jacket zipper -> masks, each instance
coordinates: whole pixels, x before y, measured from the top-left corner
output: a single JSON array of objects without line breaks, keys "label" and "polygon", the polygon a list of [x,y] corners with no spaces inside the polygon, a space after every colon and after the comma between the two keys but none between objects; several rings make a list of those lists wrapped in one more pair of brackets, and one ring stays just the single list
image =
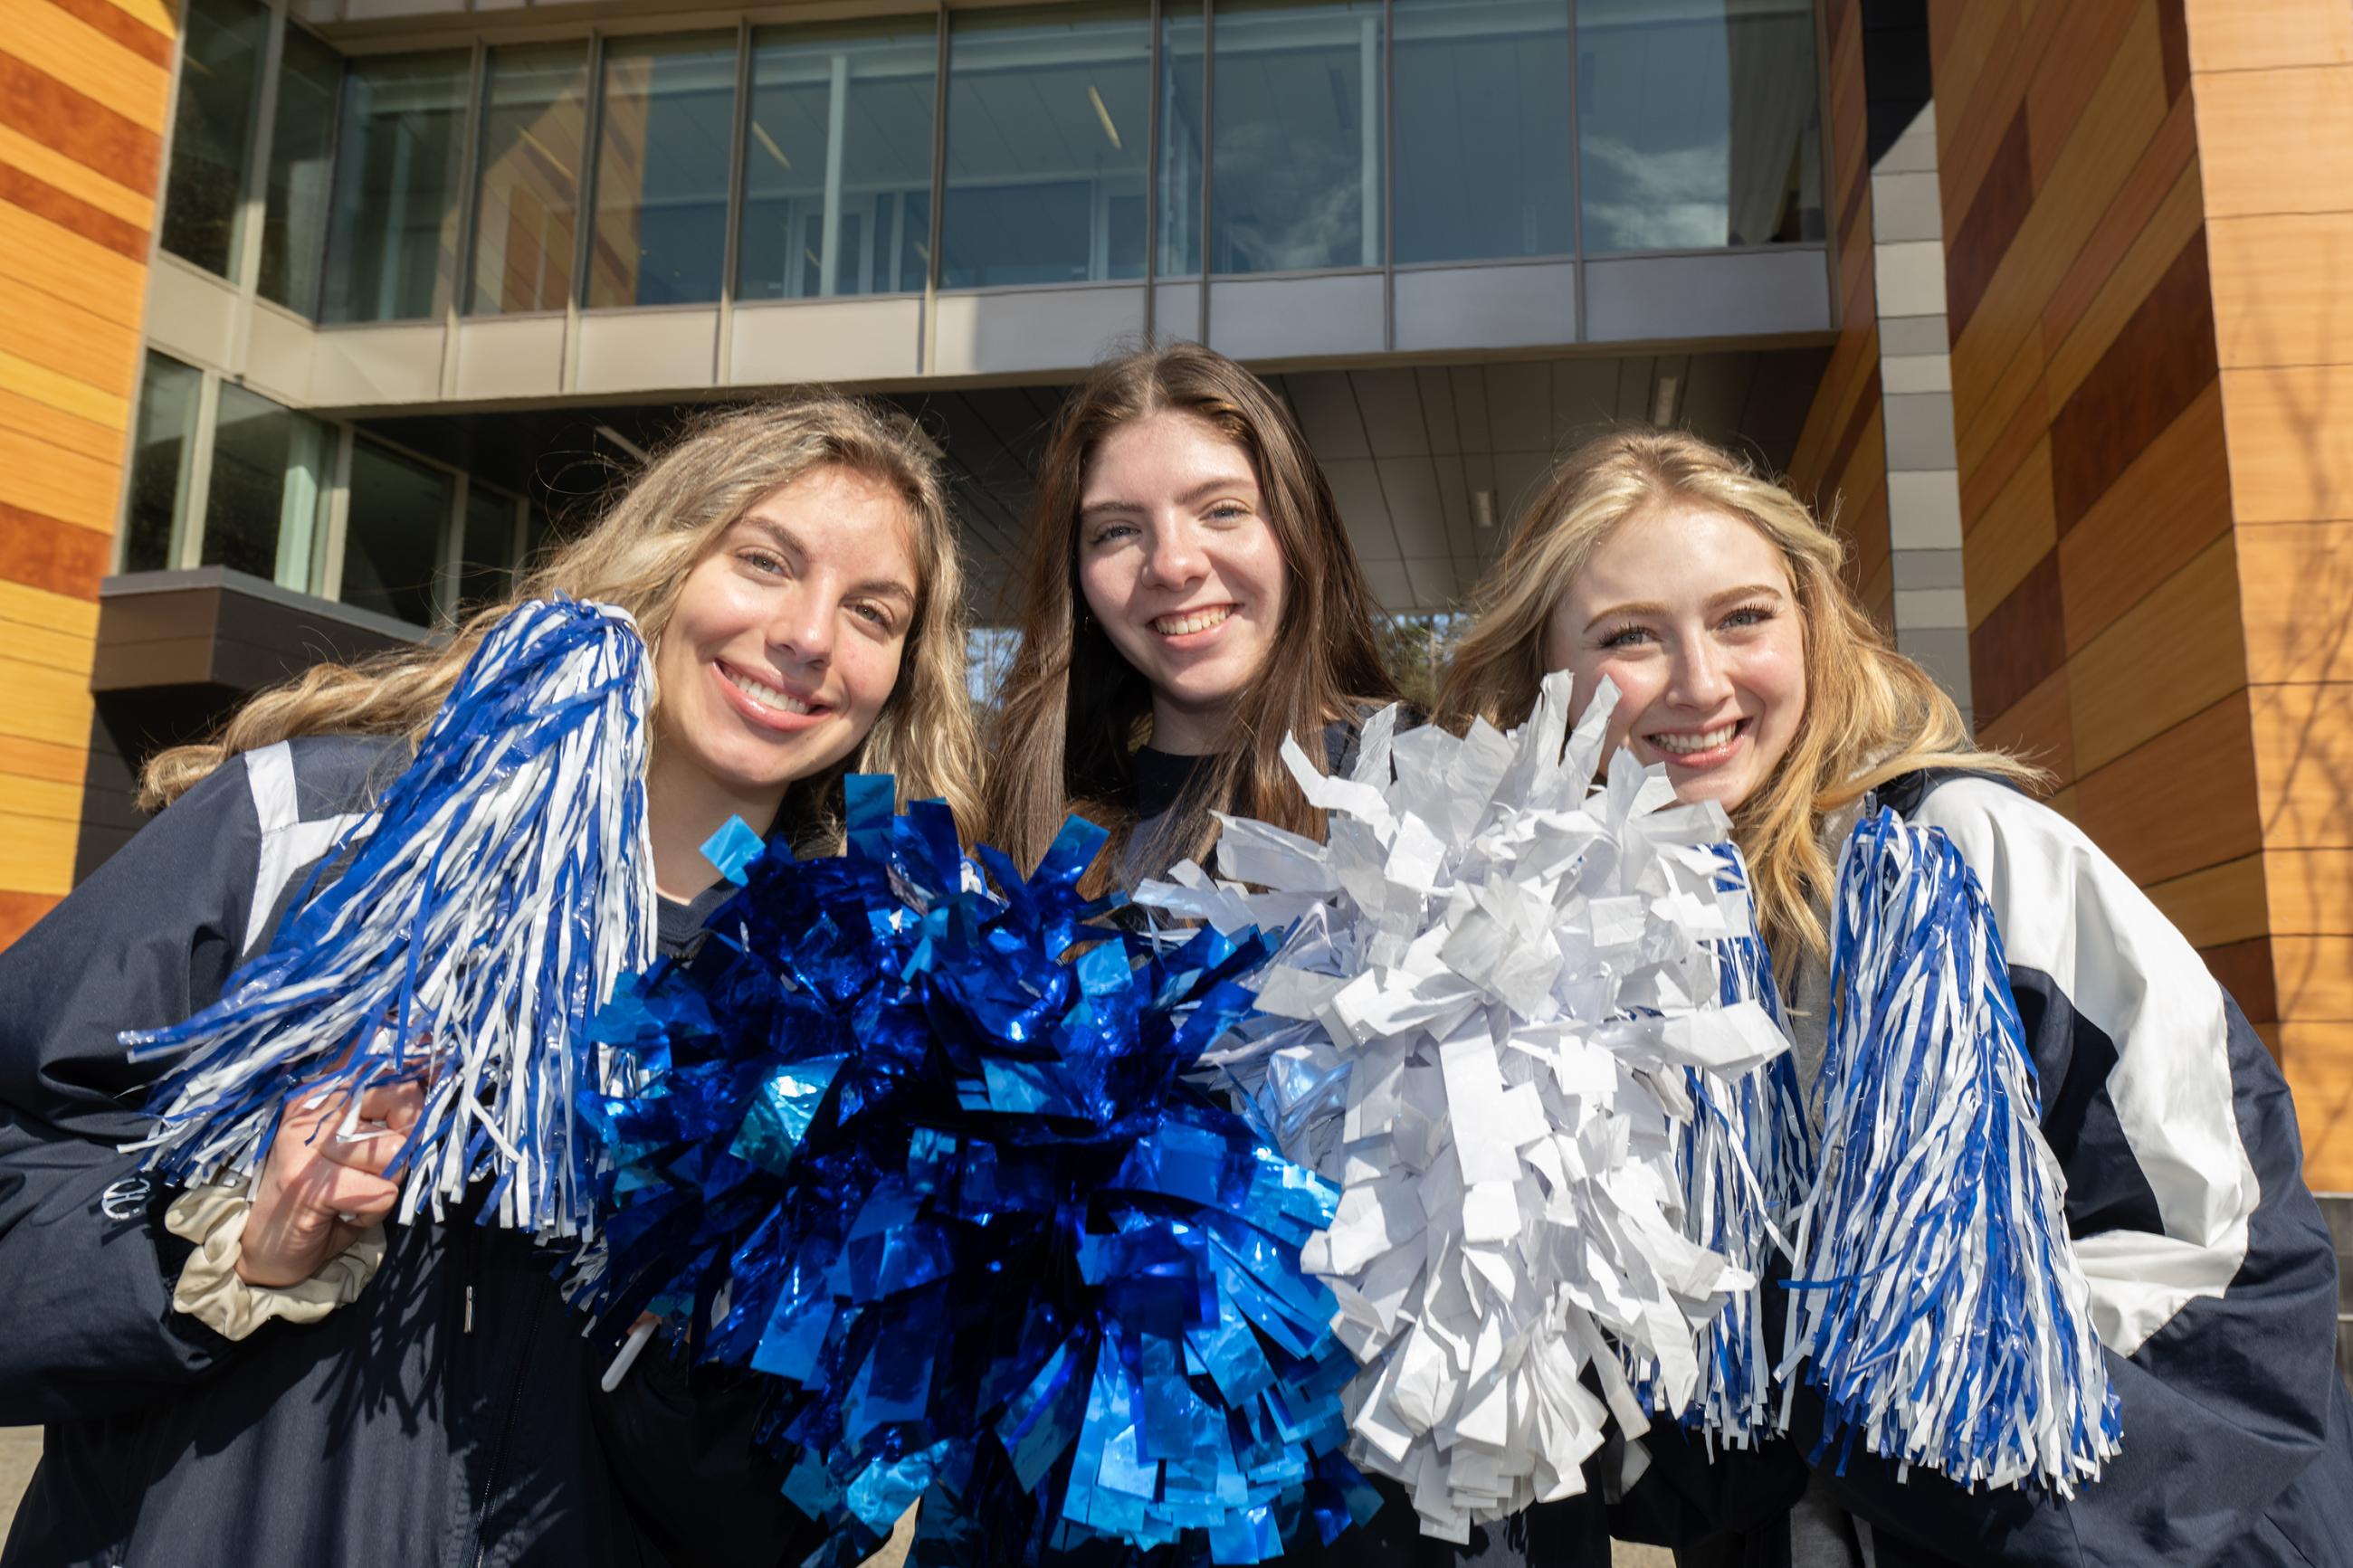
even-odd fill
[{"label": "jacket zipper", "polygon": [[[474,1530],[477,1544],[472,1568],[485,1568],[489,1546],[484,1535],[488,1511],[512,1425],[522,1403],[528,1370],[528,1362],[535,1338],[537,1321],[535,1313],[525,1324],[522,1338],[517,1350],[512,1385],[485,1468],[481,1493],[478,1503]],[[470,1284],[467,1294],[467,1324],[470,1332],[472,1289]]]}]

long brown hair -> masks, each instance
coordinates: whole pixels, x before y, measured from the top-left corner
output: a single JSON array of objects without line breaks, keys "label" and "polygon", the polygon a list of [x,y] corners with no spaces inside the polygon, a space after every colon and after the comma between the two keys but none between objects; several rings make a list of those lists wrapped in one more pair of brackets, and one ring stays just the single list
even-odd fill
[{"label": "long brown hair", "polygon": [[1736,838],[1750,864],[1762,931],[1778,962],[1788,964],[1804,949],[1826,953],[1829,939],[1814,905],[1834,872],[1820,841],[1822,820],[1887,779],[1929,766],[1968,768],[2035,784],[2043,775],[2011,756],[1977,747],[1955,703],[1923,668],[1894,649],[1841,575],[1845,546],[1788,489],[1740,458],[1686,433],[1631,428],[1596,438],[1563,460],[1515,523],[1504,552],[1472,595],[1475,623],[1459,642],[1438,694],[1440,721],[1460,727],[1477,716],[1505,728],[1525,720],[1546,671],[1546,630],[1551,612],[1601,541],[1627,520],[1668,503],[1710,506],[1750,523],[1779,551],[1791,581],[1803,633],[1806,704],[1794,736],[1772,775],[1732,813]]},{"label": "long brown hair", "polygon": [[1176,412],[1206,421],[1250,459],[1290,585],[1271,658],[1234,704],[1228,744],[1214,762],[1198,769],[1150,851],[1157,864],[1206,855],[1218,832],[1209,806],[1247,815],[1305,834],[1321,835],[1322,819],[1289,778],[1279,755],[1285,736],[1295,733],[1314,755],[1324,726],[1394,696],[1371,626],[1375,603],[1348,542],[1329,487],[1291,414],[1259,379],[1236,363],[1199,344],[1182,342],[1131,353],[1100,366],[1062,407],[1040,462],[1023,575],[1019,640],[990,739],[992,760],[986,837],[1027,868],[1035,865],[1072,810],[1109,826],[1113,836],[1091,880],[1103,887],[1124,860],[1134,825],[1133,753],[1150,721],[1151,688],[1082,607],[1078,574],[1081,505],[1088,460],[1111,430],[1156,414]]},{"label": "long brown hair", "polygon": [[470,614],[447,640],[349,666],[323,664],[247,703],[213,741],[163,751],[143,770],[140,805],[159,809],[233,756],[290,738],[322,732],[421,736],[487,630],[519,602],[560,594],[613,604],[631,613],[650,648],[659,643],[687,575],[722,534],[764,497],[814,469],[837,464],[887,484],[906,502],[919,576],[917,603],[896,685],[862,744],[836,767],[791,786],[777,822],[807,844],[838,839],[833,785],[848,771],[894,773],[901,801],[943,796],[967,825],[978,812],[978,743],[965,685],[965,613],[962,578],[937,449],[906,416],[881,405],[837,396],[813,395],[746,407],[704,419],[657,457],[590,529],[527,574],[509,599]]}]

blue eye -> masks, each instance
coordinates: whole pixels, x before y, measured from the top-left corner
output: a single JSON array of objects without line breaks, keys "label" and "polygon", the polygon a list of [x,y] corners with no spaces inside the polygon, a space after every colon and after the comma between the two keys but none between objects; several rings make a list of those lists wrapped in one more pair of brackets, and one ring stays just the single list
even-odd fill
[{"label": "blue eye", "polygon": [[1603,638],[1601,646],[1607,648],[1633,647],[1643,641],[1652,640],[1651,633],[1646,626],[1631,626],[1614,631]]}]

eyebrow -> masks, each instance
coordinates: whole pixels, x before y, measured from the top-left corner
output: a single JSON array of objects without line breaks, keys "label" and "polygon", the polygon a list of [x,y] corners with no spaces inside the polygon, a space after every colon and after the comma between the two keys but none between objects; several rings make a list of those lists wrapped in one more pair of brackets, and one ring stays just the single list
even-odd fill
[{"label": "eyebrow", "polygon": [[[747,515],[740,521],[766,534],[785,551],[797,558],[806,559],[808,552],[802,541],[782,523],[763,516]],[[896,577],[874,577],[852,584],[851,592],[869,595],[895,597],[912,606],[918,600],[914,590]]]},{"label": "eyebrow", "polygon": [[[1602,622],[1614,618],[1649,616],[1659,616],[1669,613],[1665,605],[1652,601],[1615,605],[1605,608],[1589,619],[1584,629],[1588,633]],[[1712,609],[1732,601],[1761,595],[1769,596],[1777,601],[1785,601],[1788,595],[1781,588],[1769,584],[1752,584],[1721,591],[1710,598],[1707,605]]]},{"label": "eyebrow", "polygon": [[[1255,495],[1258,486],[1254,477],[1241,471],[1210,478],[1173,499],[1180,506],[1196,504],[1219,491],[1242,489],[1245,486]],[[1092,514],[1109,511],[1138,511],[1147,510],[1145,504],[1118,499],[1112,499],[1082,504],[1079,515],[1082,520]]]}]

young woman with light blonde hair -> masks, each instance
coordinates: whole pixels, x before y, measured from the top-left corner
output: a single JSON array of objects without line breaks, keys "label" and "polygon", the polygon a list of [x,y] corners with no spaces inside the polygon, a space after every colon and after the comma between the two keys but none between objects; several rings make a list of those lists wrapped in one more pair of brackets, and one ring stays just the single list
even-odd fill
[{"label": "young woman with light blonde hair", "polygon": [[[1721,804],[1750,866],[1761,931],[1781,980],[1801,1078],[1818,1124],[1831,988],[1830,907],[1841,847],[1858,817],[1882,807],[1948,840],[1978,886],[1999,936],[2040,1096],[2040,1134],[2064,1176],[2064,1214],[2108,1384],[2121,1402],[2121,1448],[2068,1500],[2032,1487],[1970,1490],[1829,1437],[1819,1392],[1799,1386],[1788,1440],[1707,1460],[1661,1426],[1646,1439],[1655,1462],[1618,1510],[1620,1532],[1676,1543],[1686,1564],[1778,1560],[1810,1565],[2089,1562],[2339,1564],[2353,1561],[2353,1407],[2334,1368],[2336,1284],[2329,1238],[2300,1175],[2300,1145],[2287,1089],[2269,1052],[2179,931],[2075,826],[2029,794],[2043,775],[2008,755],[1976,746],[1954,701],[1866,615],[1842,574],[1846,548],[1784,485],[1708,443],[1677,432],[1625,429],[1568,456],[1515,524],[1440,691],[1444,720],[1517,724],[1547,670],[1573,669],[1580,702],[1607,677],[1621,690],[1611,732],[1644,763],[1663,765],[1681,797]],[[1790,1268],[1773,1270],[1767,1315],[1778,1315]]]},{"label": "young woman with light blonde hair", "polygon": [[[470,1565],[485,1563],[781,1564],[817,1545],[752,1438],[760,1396],[651,1352],[610,1393],[598,1387],[608,1357],[564,1306],[551,1254],[518,1234],[475,1223],[480,1186],[447,1224],[383,1225],[401,1189],[384,1172],[402,1139],[315,1135],[342,1107],[289,1108],[248,1191],[211,1184],[159,1192],[120,1146],[143,1135],[146,1074],[127,1060],[118,1033],[174,1024],[212,1003],[243,957],[263,950],[340,833],[400,771],[485,632],[517,602],[560,594],[626,609],[644,636],[655,680],[644,798],[663,953],[682,954],[729,888],[700,848],[728,820],[818,850],[840,837],[839,779],[850,771],[895,773],[902,799],[942,796],[968,818],[977,803],[977,749],[965,684],[963,588],[937,452],[905,416],[879,405],[820,396],[712,416],[657,458],[594,527],[444,641],[354,668],[324,668],[247,705],[215,742],[164,752],[145,773],[154,821],[0,958],[0,1309],[12,1326],[0,1359],[0,1426],[46,1425],[45,1451],[4,1554],[10,1567],[151,1562]],[[360,1096],[361,1125],[414,1126],[420,1091],[414,1080]]]}]

